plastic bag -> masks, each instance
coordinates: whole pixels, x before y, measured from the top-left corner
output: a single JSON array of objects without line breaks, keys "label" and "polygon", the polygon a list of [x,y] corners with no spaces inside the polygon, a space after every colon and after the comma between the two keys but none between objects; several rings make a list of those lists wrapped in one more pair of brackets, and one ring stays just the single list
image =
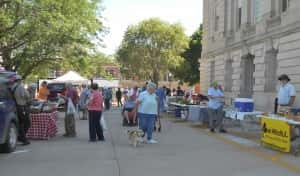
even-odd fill
[{"label": "plastic bag", "polygon": [[168,108],[168,105],[167,100],[165,100],[163,101],[164,109],[165,110],[169,109]]},{"label": "plastic bag", "polygon": [[100,123],[102,127],[103,131],[107,131],[108,129],[105,119],[103,113],[100,121]]},{"label": "plastic bag", "polygon": [[74,114],[75,116],[76,112],[76,109],[71,99],[72,98],[68,98],[67,113],[68,114]]}]

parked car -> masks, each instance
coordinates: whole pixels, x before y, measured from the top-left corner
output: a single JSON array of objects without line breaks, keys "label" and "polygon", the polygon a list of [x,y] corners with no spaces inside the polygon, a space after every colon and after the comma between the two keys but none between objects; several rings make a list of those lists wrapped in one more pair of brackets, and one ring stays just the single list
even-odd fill
[{"label": "parked car", "polygon": [[10,74],[8,74],[9,78],[10,79],[4,78],[3,74],[7,74],[8,73],[0,73],[0,152],[4,152],[6,153],[13,152],[16,148],[18,134],[17,123],[18,125],[18,120],[16,112],[16,105],[8,86],[11,80]]},{"label": "parked car", "polygon": [[6,80],[6,81],[10,82],[14,82],[15,81],[17,76],[16,72],[2,70],[0,72],[0,79]]},{"label": "parked car", "polygon": [[48,87],[50,93],[48,97],[48,100],[53,101],[57,101],[58,99],[58,94],[65,95],[66,88],[66,84],[64,83],[50,83],[49,82]]}]

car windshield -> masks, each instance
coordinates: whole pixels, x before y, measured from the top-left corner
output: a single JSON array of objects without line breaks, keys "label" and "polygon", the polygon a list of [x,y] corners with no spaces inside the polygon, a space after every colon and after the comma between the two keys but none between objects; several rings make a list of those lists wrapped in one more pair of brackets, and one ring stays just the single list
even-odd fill
[{"label": "car windshield", "polygon": [[48,89],[54,91],[64,90],[65,89],[65,85],[63,84],[48,84]]}]

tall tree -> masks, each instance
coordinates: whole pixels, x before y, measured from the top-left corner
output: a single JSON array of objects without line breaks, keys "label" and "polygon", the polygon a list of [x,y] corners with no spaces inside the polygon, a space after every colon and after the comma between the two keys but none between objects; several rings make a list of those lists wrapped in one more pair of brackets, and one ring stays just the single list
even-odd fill
[{"label": "tall tree", "polygon": [[81,58],[79,57],[71,59],[66,59],[58,66],[63,67],[64,70],[74,70],[81,74],[82,75],[88,78],[101,77],[101,78],[110,79],[112,78],[112,74],[111,76],[109,72],[108,74],[103,66],[110,65],[115,65],[117,66],[116,62],[111,58],[102,53],[97,53],[92,55],[91,55]]},{"label": "tall tree", "polygon": [[200,25],[198,29],[194,32],[190,38],[189,45],[189,47],[181,54],[184,59],[176,68],[171,70],[175,77],[181,80],[190,84],[190,85],[194,85],[200,81],[199,62],[200,57],[201,59],[202,47],[202,43],[201,45],[202,39],[202,25]]},{"label": "tall tree", "polygon": [[4,66],[7,70],[13,70],[17,71],[25,77],[31,73],[35,69],[42,65],[52,64],[64,58],[64,52],[65,48],[74,45],[79,45],[87,49],[91,49],[93,45],[91,42],[92,39],[97,39],[103,31],[103,27],[100,14],[101,10],[100,5],[100,0],[8,0],[10,1],[0,0],[0,57],[2,57],[2,61],[0,64]]},{"label": "tall tree", "polygon": [[132,73],[137,76],[144,79],[151,79],[156,83],[160,78],[161,73],[165,73],[171,68],[175,67],[179,63],[182,58],[180,55],[188,45],[188,39],[184,32],[183,27],[179,24],[171,24],[167,22],[161,20],[157,18],[152,18],[143,21],[136,25],[129,26],[126,32],[120,47],[117,53],[117,59],[120,63],[124,74]]}]

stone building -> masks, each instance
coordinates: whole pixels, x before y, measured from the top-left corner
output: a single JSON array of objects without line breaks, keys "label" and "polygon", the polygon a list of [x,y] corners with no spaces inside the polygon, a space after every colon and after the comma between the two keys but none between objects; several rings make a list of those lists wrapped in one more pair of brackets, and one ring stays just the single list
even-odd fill
[{"label": "stone building", "polygon": [[[204,5],[203,26],[204,32],[202,58],[199,60],[200,64],[200,80],[202,93],[207,93],[207,89],[213,80],[217,80],[224,86],[226,99],[227,103],[232,102],[235,97],[252,97],[255,101],[256,109],[263,110],[272,111],[274,106],[274,101],[278,87],[277,76],[284,73],[289,75],[298,92],[300,92],[300,0],[203,0]],[[298,94],[297,99],[298,107],[300,102],[300,94]]]}]

